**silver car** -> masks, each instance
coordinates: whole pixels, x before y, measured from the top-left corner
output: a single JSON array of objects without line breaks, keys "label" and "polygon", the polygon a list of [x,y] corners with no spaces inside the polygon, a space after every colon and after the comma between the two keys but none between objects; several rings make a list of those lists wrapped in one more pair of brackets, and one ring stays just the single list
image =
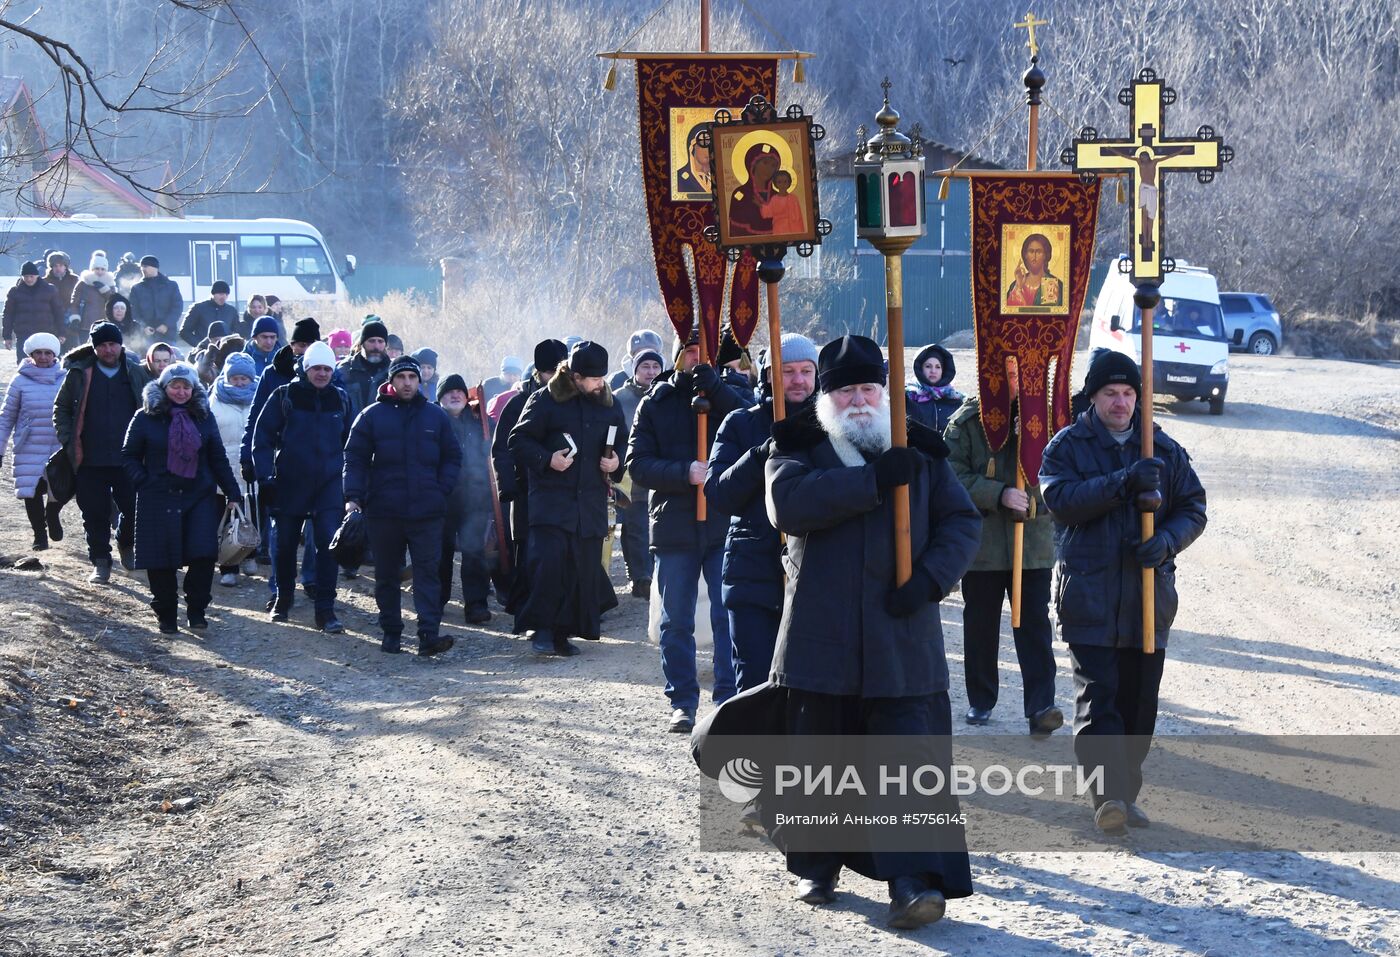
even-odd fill
[{"label": "silver car", "polygon": [[1234,292],[1220,292],[1220,299],[1226,333],[1232,351],[1246,351],[1260,355],[1272,355],[1278,352],[1282,343],[1282,333],[1279,314],[1266,295],[1261,294]]}]

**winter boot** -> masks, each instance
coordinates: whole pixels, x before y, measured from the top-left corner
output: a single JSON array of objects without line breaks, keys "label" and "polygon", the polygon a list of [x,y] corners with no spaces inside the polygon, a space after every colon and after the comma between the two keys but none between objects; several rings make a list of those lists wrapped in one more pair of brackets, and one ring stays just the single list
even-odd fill
[{"label": "winter boot", "polygon": [[[174,634],[178,632],[177,617],[177,606],[173,603],[167,603],[153,598],[150,604],[156,615],[161,634]],[[110,563],[106,566],[110,572]]]},{"label": "winter boot", "polygon": [[100,584],[107,584],[110,579],[112,564],[110,559],[98,560],[93,562],[93,571],[89,577],[89,582]]},{"label": "winter boot", "polygon": [[61,542],[64,537],[64,531],[60,519],[62,505],[51,500],[46,507],[45,512],[48,538],[54,542]]},{"label": "winter boot", "polygon": [[45,520],[44,506],[41,498],[35,497],[23,499],[26,514],[34,534],[32,549],[38,551],[47,549],[49,540]]}]

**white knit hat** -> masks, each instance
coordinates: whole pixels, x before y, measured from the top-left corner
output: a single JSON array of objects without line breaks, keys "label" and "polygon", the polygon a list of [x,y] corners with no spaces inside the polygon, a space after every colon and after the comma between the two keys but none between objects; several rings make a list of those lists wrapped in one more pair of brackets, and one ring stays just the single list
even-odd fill
[{"label": "white knit hat", "polygon": [[326,366],[335,369],[337,362],[333,349],[324,342],[318,341],[310,345],[302,357],[302,369],[308,369],[318,365]]},{"label": "white knit hat", "polygon": [[61,344],[58,338],[51,333],[39,332],[28,337],[24,342],[23,346],[25,354],[29,355],[38,350],[46,349],[56,354],[61,353]]},{"label": "white knit hat", "polygon": [[105,251],[101,250],[95,250],[90,259],[89,268],[94,269],[99,268],[108,269],[109,265]]}]

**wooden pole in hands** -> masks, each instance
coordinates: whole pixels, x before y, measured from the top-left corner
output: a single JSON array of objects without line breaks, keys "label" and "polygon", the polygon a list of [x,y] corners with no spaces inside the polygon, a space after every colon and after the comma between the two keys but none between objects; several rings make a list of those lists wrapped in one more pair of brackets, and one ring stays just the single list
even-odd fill
[{"label": "wooden pole in hands", "polygon": [[[892,447],[899,448],[907,447],[907,432],[904,359],[902,253],[902,248],[897,252],[885,252],[885,260],[890,407]],[[901,587],[912,578],[910,494],[907,484],[892,488],[893,499],[896,585]]]},{"label": "wooden pole in hands", "polygon": [[[1137,287],[1134,299],[1141,312],[1141,327],[1140,332],[1142,393],[1139,397],[1141,440],[1141,457],[1146,460],[1155,456],[1153,429],[1153,318],[1155,309],[1160,301],[1160,292],[1157,286],[1145,283]],[[1141,593],[1142,601],[1142,648],[1144,654],[1155,654],[1155,568],[1143,568]],[[1137,506],[1141,509],[1141,537],[1144,542],[1151,538],[1155,531],[1155,509],[1163,501],[1158,491],[1153,508],[1149,509],[1143,506],[1151,503],[1149,496]]]}]

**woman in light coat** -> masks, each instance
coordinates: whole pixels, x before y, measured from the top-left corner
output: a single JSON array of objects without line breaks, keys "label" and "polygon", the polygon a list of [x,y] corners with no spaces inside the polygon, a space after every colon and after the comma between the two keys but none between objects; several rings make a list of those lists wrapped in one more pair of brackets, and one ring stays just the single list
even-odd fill
[{"label": "woman in light coat", "polygon": [[[212,385],[210,405],[229,463],[239,461],[240,447],[247,425],[257,385],[257,376],[253,361],[245,353],[237,352],[228,356]],[[229,588],[236,585],[239,566],[219,566],[219,584]],[[244,564],[244,574],[251,574],[256,568],[255,562],[249,558]],[[238,479],[241,490],[247,495],[247,487],[240,475]]]},{"label": "woman in light coat", "polygon": [[60,447],[53,423],[53,407],[65,373],[57,360],[61,345],[57,337],[49,333],[36,333],[25,340],[24,347],[27,357],[20,365],[17,376],[9,383],[0,412],[0,457],[13,436],[14,451],[13,466],[16,496],[24,502],[26,512],[34,533],[33,550],[47,549],[49,540],[60,541],[64,535],[59,516],[62,505],[45,499],[47,485],[44,479],[44,469],[49,457]]}]

